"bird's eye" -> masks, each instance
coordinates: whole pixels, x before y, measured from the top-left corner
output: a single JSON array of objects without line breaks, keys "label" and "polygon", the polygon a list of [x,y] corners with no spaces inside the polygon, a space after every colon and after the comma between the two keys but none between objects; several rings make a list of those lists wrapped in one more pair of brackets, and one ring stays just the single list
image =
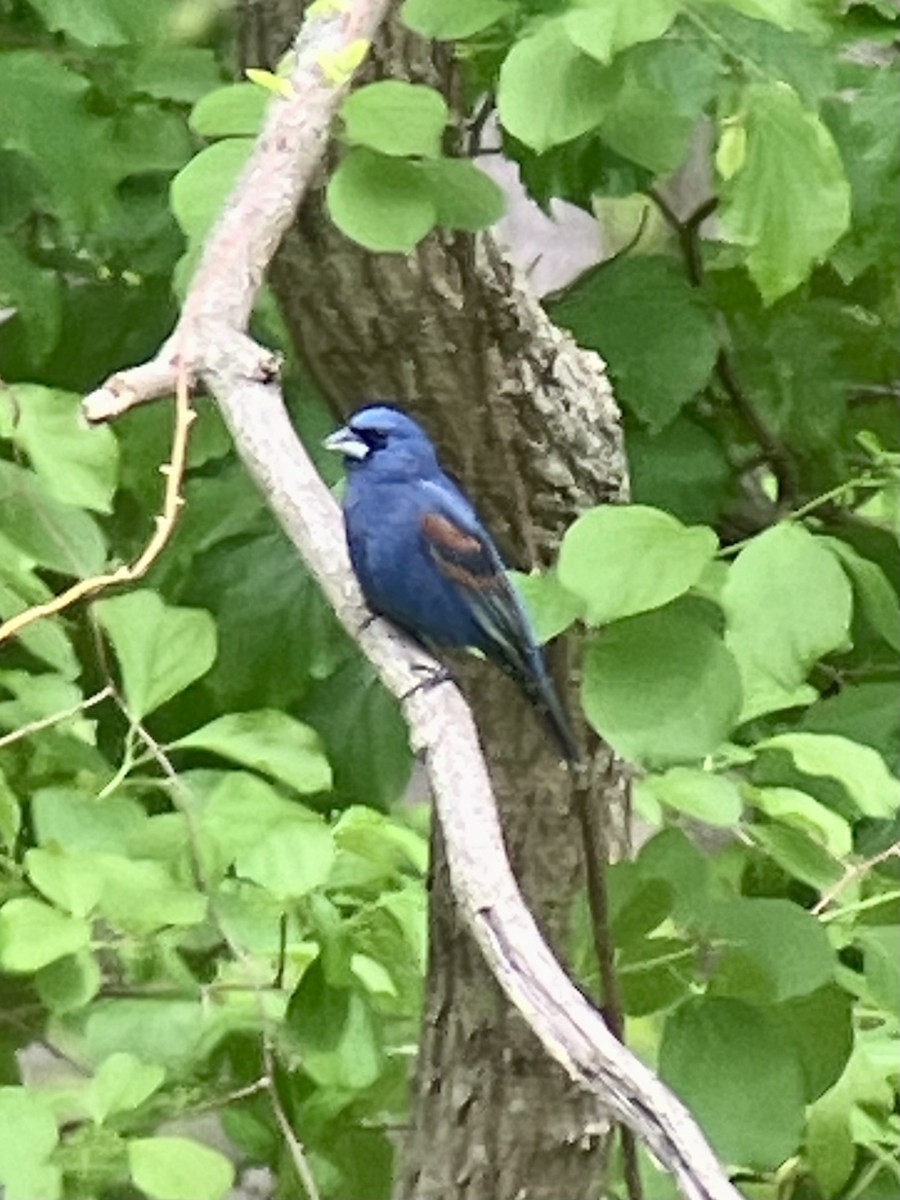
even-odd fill
[{"label": "bird's eye", "polygon": [[372,452],[382,449],[388,444],[388,435],[381,430],[375,429],[365,429],[363,430],[355,430]]}]

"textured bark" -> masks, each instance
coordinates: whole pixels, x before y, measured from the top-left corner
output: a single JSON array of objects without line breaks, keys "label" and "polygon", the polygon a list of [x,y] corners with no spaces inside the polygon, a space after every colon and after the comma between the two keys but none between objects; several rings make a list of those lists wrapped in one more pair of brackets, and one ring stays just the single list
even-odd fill
[{"label": "textured bark", "polygon": [[[522,567],[547,562],[563,528],[587,505],[624,498],[626,481],[617,411],[599,358],[581,351],[550,323],[487,238],[434,234],[412,256],[370,255],[342,237],[322,212],[321,195],[310,198],[277,257],[271,278],[299,353],[338,412],[348,412],[364,398],[393,398],[422,419],[512,558]],[[395,1196],[412,1200],[590,1200],[603,1194],[606,1127],[592,1100],[577,1090],[542,1050],[493,983],[473,943],[457,922],[438,838],[433,857],[428,988],[411,1134],[405,1147]],[[513,866],[538,920],[562,957],[572,895],[584,879],[584,854],[573,809],[572,779],[557,763],[551,743],[509,682],[484,663],[459,668],[486,746]],[[391,25],[376,46],[371,75],[408,78],[440,87],[453,100],[455,83],[449,54]],[[273,65],[297,27],[303,0],[243,0],[241,65]],[[591,801],[603,815],[606,841],[621,849],[626,788],[622,774],[605,747],[596,750]]]}]

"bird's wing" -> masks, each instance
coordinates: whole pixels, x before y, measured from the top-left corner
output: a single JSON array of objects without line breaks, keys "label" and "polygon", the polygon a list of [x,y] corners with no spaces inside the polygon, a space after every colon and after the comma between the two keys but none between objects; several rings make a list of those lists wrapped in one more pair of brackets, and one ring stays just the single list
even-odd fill
[{"label": "bird's wing", "polygon": [[428,502],[420,518],[420,532],[426,548],[441,575],[450,583],[484,635],[481,647],[515,678],[549,722],[565,758],[572,763],[579,761],[579,749],[572,735],[567,717],[546,670],[542,656],[524,610],[507,577],[497,549],[463,494],[447,480],[447,485],[427,484]]},{"label": "bird's wing", "polygon": [[435,503],[420,517],[420,529],[423,541],[437,568],[469,607],[473,617],[486,636],[486,641],[501,661],[518,675],[529,674],[535,665],[530,661],[534,638],[520,603],[507,578],[498,552],[474,512],[463,497],[435,487]]}]

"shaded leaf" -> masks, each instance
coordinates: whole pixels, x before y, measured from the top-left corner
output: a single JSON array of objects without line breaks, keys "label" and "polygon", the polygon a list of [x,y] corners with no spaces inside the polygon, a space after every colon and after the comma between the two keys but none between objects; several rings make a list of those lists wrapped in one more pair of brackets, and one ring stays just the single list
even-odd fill
[{"label": "shaded leaf", "polygon": [[711,317],[696,289],[691,287],[679,265],[666,257],[623,257],[586,273],[550,311],[555,321],[571,331],[581,346],[598,351],[608,361],[618,398],[653,431],[661,430],[708,381],[718,354],[719,340]]},{"label": "shaded leaf", "polygon": [[659,1057],[659,1073],[694,1114],[721,1159],[763,1171],[775,1168],[798,1149],[804,1126],[805,1090],[801,1064],[791,1041],[768,1012],[742,1001],[716,997],[695,997],[684,1004],[666,1021]]}]

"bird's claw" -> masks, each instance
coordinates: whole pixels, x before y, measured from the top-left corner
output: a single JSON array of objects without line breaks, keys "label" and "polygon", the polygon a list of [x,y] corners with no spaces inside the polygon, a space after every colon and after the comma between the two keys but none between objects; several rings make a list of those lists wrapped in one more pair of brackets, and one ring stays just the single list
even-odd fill
[{"label": "bird's claw", "polygon": [[442,667],[435,669],[429,665],[423,664],[417,664],[412,667],[414,671],[428,672],[426,677],[412,687],[400,697],[401,703],[404,703],[420,691],[425,691],[445,683],[454,683],[453,676],[446,668]]}]

